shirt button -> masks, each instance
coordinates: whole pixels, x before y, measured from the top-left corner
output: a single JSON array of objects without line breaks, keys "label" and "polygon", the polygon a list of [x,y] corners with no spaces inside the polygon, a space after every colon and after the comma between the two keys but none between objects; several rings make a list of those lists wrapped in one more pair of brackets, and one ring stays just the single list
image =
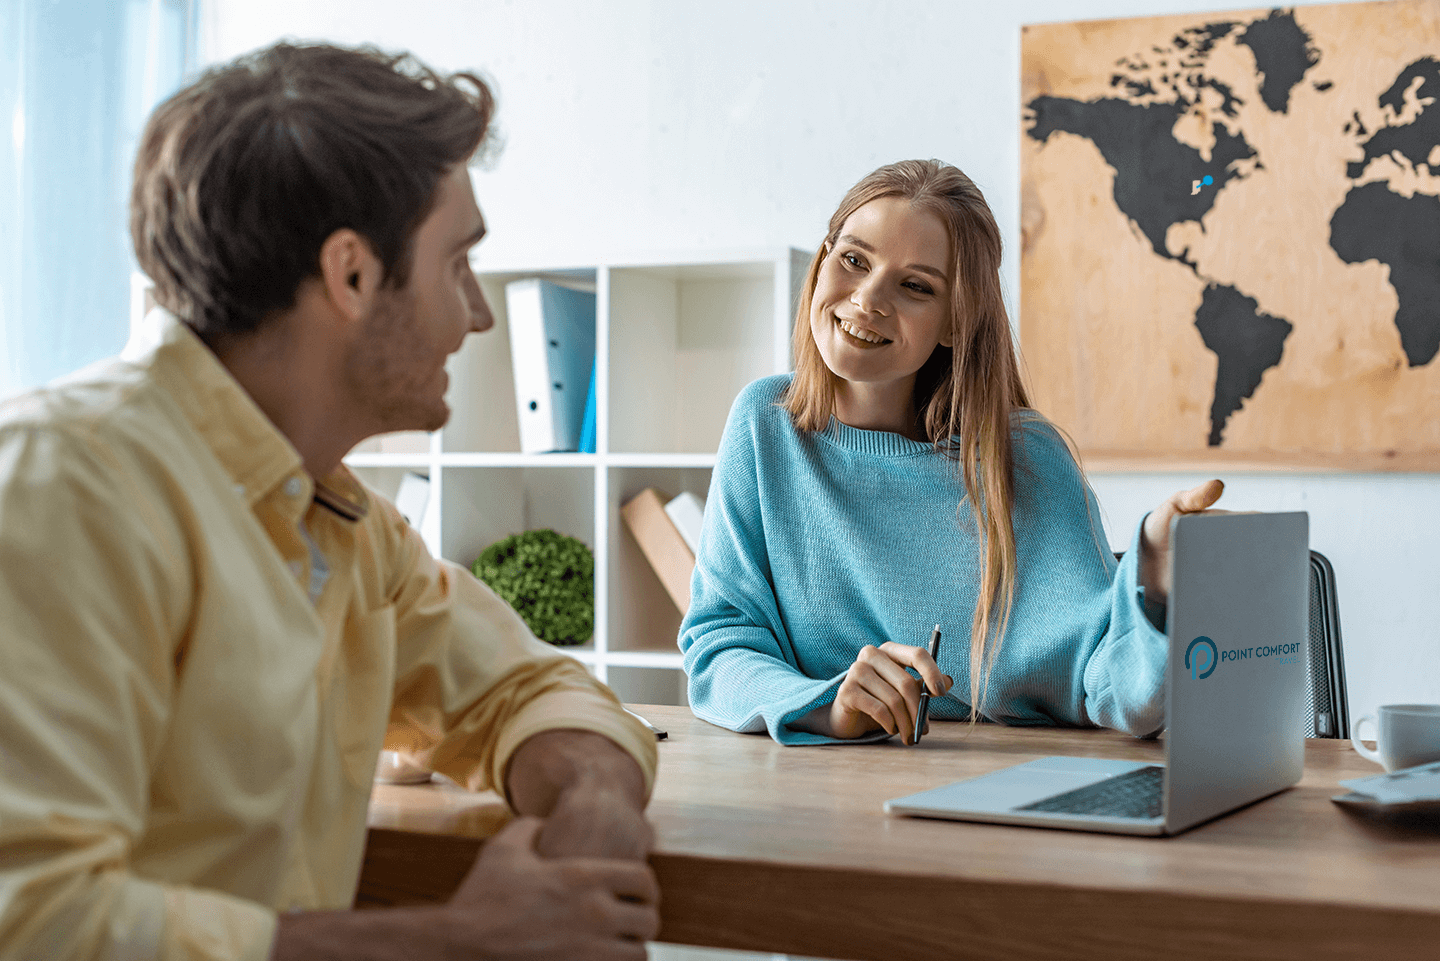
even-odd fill
[{"label": "shirt button", "polygon": [[298,560],[292,560],[287,563],[293,576],[298,577],[303,573],[303,563]]},{"label": "shirt button", "polygon": [[242,484],[237,484],[234,488],[235,493],[242,498],[246,497],[247,492],[245,486]]},{"label": "shirt button", "polygon": [[301,495],[303,488],[302,481],[297,477],[292,477],[285,482],[284,491],[287,496],[293,497],[297,497]]}]

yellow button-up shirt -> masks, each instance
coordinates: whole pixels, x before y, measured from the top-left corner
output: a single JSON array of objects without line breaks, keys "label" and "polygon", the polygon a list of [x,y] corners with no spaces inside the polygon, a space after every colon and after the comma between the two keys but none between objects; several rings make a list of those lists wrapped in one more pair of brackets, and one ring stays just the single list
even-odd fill
[{"label": "yellow button-up shirt", "polygon": [[[291,445],[191,330],[166,315],[156,343],[0,406],[0,959],[266,959],[278,910],[346,908],[354,898],[364,846],[367,805],[378,752],[387,741],[417,750],[429,766],[475,789],[501,786],[507,760],[524,739],[545,729],[580,728],[605,734],[634,756],[653,785],[655,741],[581,665],[534,638],[514,612],[465,570],[434,558],[389,502],[365,491],[346,468],[315,484]],[[309,534],[330,572],[312,601]]]}]

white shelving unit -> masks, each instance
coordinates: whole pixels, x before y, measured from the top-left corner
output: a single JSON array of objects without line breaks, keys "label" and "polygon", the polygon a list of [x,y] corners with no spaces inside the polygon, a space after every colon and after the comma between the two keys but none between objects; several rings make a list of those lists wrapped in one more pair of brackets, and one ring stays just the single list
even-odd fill
[{"label": "white shelving unit", "polygon": [[[497,321],[494,330],[471,337],[450,362],[452,421],[437,434],[396,434],[370,440],[346,459],[366,482],[392,499],[407,470],[429,476],[431,499],[419,529],[433,553],[468,567],[486,546],[512,533],[547,527],[578,538],[595,552],[596,631],[591,643],[562,650],[578,658],[628,702],[686,704],[685,680],[676,641],[681,616],[621,520],[620,504],[651,485],[673,496],[687,490],[705,497],[725,420],[736,393],[755,378],[789,370],[794,304],[811,255],[787,248],[636,259],[592,265],[483,265],[475,271]],[[504,291],[506,282],[537,276],[597,293],[597,453],[520,453]]]}]

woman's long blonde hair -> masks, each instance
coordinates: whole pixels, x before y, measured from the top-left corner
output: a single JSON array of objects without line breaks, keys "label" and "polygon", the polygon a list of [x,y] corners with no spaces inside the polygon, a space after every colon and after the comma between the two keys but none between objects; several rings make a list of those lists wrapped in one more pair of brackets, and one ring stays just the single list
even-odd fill
[{"label": "woman's long blonde hair", "polygon": [[970,700],[973,720],[982,715],[986,683],[999,651],[1014,598],[1017,578],[1017,552],[1012,517],[1014,498],[1014,454],[1011,437],[1011,412],[1031,406],[1021,379],[1011,328],[1000,289],[1001,239],[994,217],[978,187],[960,170],[937,160],[910,160],[887,165],[866,176],[848,192],[830,220],[825,242],[812,260],[799,301],[793,336],[795,375],[782,402],[799,430],[825,430],[835,409],[836,376],[826,367],[813,338],[809,317],[820,268],[851,214],[877,198],[896,196],[908,200],[914,208],[934,212],[945,225],[952,245],[950,325],[955,348],[939,346],[918,372],[914,392],[916,431],[945,455],[957,461],[977,528],[982,574],[972,625],[970,651]]}]

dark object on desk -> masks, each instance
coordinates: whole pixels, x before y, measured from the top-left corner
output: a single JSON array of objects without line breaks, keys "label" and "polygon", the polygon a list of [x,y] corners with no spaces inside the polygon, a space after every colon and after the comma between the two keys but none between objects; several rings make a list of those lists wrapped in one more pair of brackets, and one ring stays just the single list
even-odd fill
[{"label": "dark object on desk", "polygon": [[[1348,739],[1350,735],[1347,688],[1345,675],[1334,571],[1328,559],[1318,551],[1309,550],[1309,622],[1308,655],[1310,674],[1307,688],[1306,713],[1302,720],[1308,737]],[[1117,561],[1123,557],[1123,552],[1115,552]]]}]

